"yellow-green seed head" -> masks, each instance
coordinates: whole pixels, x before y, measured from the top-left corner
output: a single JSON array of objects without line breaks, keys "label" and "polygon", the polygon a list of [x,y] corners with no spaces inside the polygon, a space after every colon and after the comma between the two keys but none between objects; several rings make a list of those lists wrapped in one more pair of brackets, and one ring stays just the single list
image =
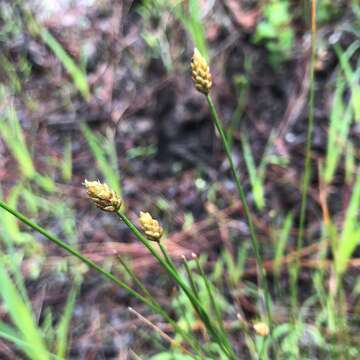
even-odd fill
[{"label": "yellow-green seed head", "polygon": [[203,94],[208,95],[212,85],[212,78],[209,67],[204,57],[202,56],[197,48],[195,48],[194,51],[191,63],[192,73],[192,78],[196,89]]},{"label": "yellow-green seed head", "polygon": [[159,242],[163,234],[163,229],[160,225],[158,221],[152,218],[151,214],[148,212],[140,212],[139,219],[141,226],[142,231],[144,232],[148,240]]},{"label": "yellow-green seed head", "polygon": [[84,180],[84,186],[86,187],[88,196],[95,204],[99,208],[105,211],[111,212],[115,212],[119,210],[122,204],[122,200],[118,196],[107,184],[98,182],[100,181],[90,181]]}]

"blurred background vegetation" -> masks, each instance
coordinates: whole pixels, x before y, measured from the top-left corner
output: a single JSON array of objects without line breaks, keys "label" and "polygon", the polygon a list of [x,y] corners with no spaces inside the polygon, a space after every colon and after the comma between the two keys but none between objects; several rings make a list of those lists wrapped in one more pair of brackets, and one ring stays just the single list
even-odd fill
[{"label": "blurred background vegetation", "polygon": [[[125,226],[110,215],[101,213],[89,204],[81,185],[85,178],[102,180],[124,197],[129,214],[134,217],[141,210],[150,210],[166,229],[166,244],[178,264],[182,255],[198,254],[209,276],[221,290],[216,295],[239,353],[248,343],[240,331],[236,314],[241,313],[250,320],[257,319],[256,271],[248,230],[225,157],[211,125],[209,111],[203,98],[192,87],[189,62],[195,45],[210,63],[214,82],[212,94],[226,125],[227,136],[243,180],[265,255],[274,302],[275,336],[280,345],[275,359],[359,359],[360,321],[359,243],[360,239],[360,82],[360,6],[357,0],[322,0],[317,5],[314,126],[312,165],[304,244],[300,254],[301,272],[297,290],[291,282],[299,217],[310,81],[310,5],[308,1],[274,0],[133,0],[1,0],[0,5],[0,195],[12,208],[17,208],[97,262],[121,275],[123,271],[116,256],[121,255],[179,321],[196,328],[198,321],[189,303],[160,272],[147,250],[130,236]],[[0,359],[187,359],[126,308],[130,305],[156,323],[157,319],[127,294],[108,283],[23,226],[10,215],[0,211]],[[301,299],[297,313],[293,298],[298,291]],[[207,293],[199,275],[200,293]],[[245,349],[243,359],[252,358]],[[158,324],[166,332],[167,324]]]}]

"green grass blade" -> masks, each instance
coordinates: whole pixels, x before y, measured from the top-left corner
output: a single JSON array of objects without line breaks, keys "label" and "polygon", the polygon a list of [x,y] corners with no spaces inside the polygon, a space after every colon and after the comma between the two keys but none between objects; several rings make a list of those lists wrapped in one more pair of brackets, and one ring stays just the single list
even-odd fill
[{"label": "green grass blade", "polygon": [[263,209],[265,205],[265,200],[263,180],[258,171],[255,164],[250,145],[246,136],[242,135],[243,154],[245,162],[248,172],[252,189],[252,192],[254,199],[256,205],[259,210]]},{"label": "green grass blade", "polygon": [[105,277],[114,283],[118,286],[126,290],[133,296],[148,305],[153,309],[154,309],[152,305],[144,298],[138,293],[122,281],[116,277],[111,273],[107,271],[88,258],[84,256],[74,248],[63,241],[49,232],[45,229],[34,222],[21,213],[14,209],[10,207],[0,199],[0,207],[6,211],[10,213],[17,218],[22,222],[37,232],[41,234],[71,255],[77,258],[85,264]]},{"label": "green grass blade", "polygon": [[70,181],[72,176],[72,143],[70,137],[68,137],[65,143],[63,159],[61,163],[61,170],[62,178],[66,181]]},{"label": "green grass blade", "polygon": [[200,300],[198,296],[198,290],[196,286],[192,272],[188,263],[188,261],[185,256],[183,257],[185,270],[188,278],[189,284],[194,295]]},{"label": "green grass blade", "polygon": [[349,61],[352,56],[360,46],[360,41],[356,41],[344,52],[339,44],[334,45],[335,51],[340,61],[340,65],[351,90],[351,101],[353,108],[355,116],[356,121],[360,122],[360,86],[358,82],[359,78],[359,74],[353,70]]},{"label": "green grass blade", "polygon": [[177,18],[182,22],[185,28],[191,36],[196,48],[198,48],[200,52],[207,61],[209,58],[206,39],[205,34],[205,30],[201,18],[202,13],[199,2],[198,0],[189,0],[188,2],[184,2],[174,8],[174,13]]},{"label": "green grass blade", "polygon": [[17,72],[16,68],[13,64],[5,55],[1,54],[0,55],[0,66],[4,74],[6,75],[9,80],[10,85],[12,89],[15,93],[20,93],[22,89],[21,82],[17,74]]},{"label": "green grass blade", "polygon": [[140,288],[144,295],[150,300],[157,304],[156,302],[150,293],[147,289],[145,285],[137,276],[131,268],[126,262],[126,261],[121,258],[121,256],[118,256],[117,258],[121,264],[125,271],[136,285]]},{"label": "green grass blade", "polygon": [[37,325],[34,320],[31,309],[28,308],[26,304],[22,299],[20,294],[14,285],[5,268],[6,264],[0,258],[0,288],[1,296],[12,320],[16,327],[23,337],[24,341],[32,345],[32,347],[25,350],[27,354],[31,359],[42,360],[48,360],[49,358],[48,352],[41,333]]},{"label": "green grass blade", "polygon": [[128,227],[131,231],[146,247],[157,260],[161,265],[179,286],[184,292],[190,301],[199,316],[216,343],[221,347],[222,351],[229,356],[229,359],[237,359],[233,354],[233,349],[228,347],[224,344],[218,329],[215,325],[211,316],[204,308],[192,291],[188,286],[185,279],[180,275],[176,269],[169,265],[167,261],[157,253],[150,241],[146,239],[143,235],[126,215],[126,214],[118,210],[117,214],[121,219]]},{"label": "green grass blade", "polygon": [[327,147],[324,172],[324,181],[329,184],[332,180],[337,167],[338,161],[346,143],[352,118],[352,109],[350,105],[346,110],[343,103],[343,96],[345,88],[344,82],[338,80],[335,92],[330,119]]},{"label": "green grass blade", "polygon": [[[53,181],[50,177],[39,174],[35,169],[29,148],[26,143],[25,136],[22,129],[14,107],[10,105],[3,114],[4,118],[0,118],[0,136],[6,144],[10,152],[17,162],[23,176],[34,181],[47,192],[51,192],[54,191],[55,185]],[[0,87],[0,97],[4,97],[4,89]]]},{"label": "green grass blade", "polygon": [[346,210],[345,218],[341,235],[335,251],[335,266],[337,274],[341,275],[346,269],[348,261],[356,247],[360,241],[360,225],[358,221],[358,217],[360,205],[360,172],[357,176],[356,181],[347,211]]},{"label": "green grass blade", "polygon": [[[15,283],[24,301],[30,308],[30,303],[27,292],[24,279],[21,270],[21,265],[24,255],[21,247],[17,250],[16,246],[25,246],[31,238],[31,235],[25,232],[20,231],[19,225],[15,218],[8,213],[4,213],[0,218],[0,223],[2,230],[2,235],[1,239],[3,240],[6,247],[7,255],[6,259],[3,260],[7,265],[7,269],[13,274]],[[23,188],[22,184],[18,182],[18,185],[11,189],[8,195],[7,200],[12,207],[16,208],[19,200],[19,196]],[[0,190],[0,199],[1,197],[1,188]]]},{"label": "green grass blade", "polygon": [[219,327],[219,332],[222,338],[223,338],[224,344],[225,346],[231,348],[232,347],[229,341],[229,337],[226,333],[223,320],[222,315],[221,309],[217,300],[211,284],[201,265],[199,258],[196,255],[194,258],[199,273],[204,282],[207,293],[208,298],[212,308],[215,314],[215,317]]},{"label": "green grass blade", "polygon": [[3,139],[10,151],[12,155],[18,163],[22,174],[28,178],[33,178],[36,172],[33,163],[30,153],[26,144],[25,137],[22,130],[14,107],[10,105],[4,114],[2,120],[0,117],[0,135]]},{"label": "green grass blade", "polygon": [[107,184],[120,196],[121,196],[120,176],[117,164],[117,160],[116,149],[114,139],[110,140],[99,135],[95,135],[84,122],[80,124],[80,128],[96,161],[97,165]]},{"label": "green grass blade", "polygon": [[52,178],[46,175],[43,175],[37,172],[36,172],[33,178],[34,182],[44,190],[47,192],[51,193],[55,191],[55,187],[56,187],[55,183]]},{"label": "green grass blade", "polygon": [[66,359],[67,357],[67,351],[69,348],[70,339],[69,341],[69,331],[74,307],[76,302],[76,298],[79,290],[80,284],[75,284],[71,290],[68,297],[65,307],[65,309],[57,329],[56,353],[58,357]]},{"label": "green grass blade", "polygon": [[293,218],[292,214],[288,214],[284,222],[278,241],[276,241],[275,246],[274,272],[276,278],[279,278],[280,265],[280,261],[281,259],[284,255],[286,247],[292,227],[293,223]]},{"label": "green grass blade", "polygon": [[126,272],[134,282],[134,283],[138,285],[147,299],[152,302],[152,303],[158,310],[159,314],[161,314],[164,318],[173,327],[174,331],[178,334],[193,347],[196,352],[201,352],[201,348],[198,343],[196,338],[191,337],[188,332],[183,330],[177,323],[177,322],[172,319],[162,307],[160,303],[156,300],[146,288],[145,284],[141,281],[133,271],[130,266],[128,266],[126,262],[118,255],[118,259]]},{"label": "green grass blade", "polygon": [[[34,345],[31,343],[24,341],[19,333],[12,327],[6,324],[0,322],[0,338],[2,338],[12,343],[21,351],[25,354],[28,354],[29,351],[36,353],[36,349]],[[49,352],[47,353],[48,357],[55,360],[65,360],[62,358],[60,358]],[[35,360],[39,359],[36,357],[31,357],[29,354],[29,359]]]},{"label": "green grass blade", "polygon": [[[1,232],[2,235],[1,240],[8,246],[15,244],[19,244],[22,243],[22,234],[16,220],[12,215],[8,213],[4,213],[0,218],[0,223],[2,231]],[[19,185],[13,188],[8,195],[7,200],[10,206],[15,207],[16,209],[20,190],[21,192],[21,183]],[[0,199],[2,196],[0,188]]]},{"label": "green grass blade", "polygon": [[[165,311],[163,311],[161,307],[144,297],[136,291],[114,275],[98,265],[88,258],[84,256],[75,249],[46,230],[16,210],[11,208],[0,199],[0,207],[13,215],[25,224],[44,236],[58,246],[73,256],[77,258],[94,270],[101,274],[118,286],[128,291],[133,296],[150,307],[155,312],[162,316],[170,322],[170,318]],[[147,241],[124,214],[118,213],[121,218],[125,219],[126,224],[135,232],[137,237],[143,241]],[[199,310],[205,319],[205,321],[210,322],[210,318],[204,313],[201,305],[199,303]],[[160,262],[162,262],[162,260],[149,244],[147,244],[148,248],[152,250],[155,257],[159,258]],[[182,281],[176,274],[175,277],[182,286],[183,290],[187,290]],[[176,327],[176,324],[173,320],[171,323]],[[190,298],[194,299],[188,292]],[[169,273],[173,273],[172,268]],[[188,338],[185,333],[184,338]],[[181,332],[181,329],[176,330]],[[189,341],[191,344],[191,339]]]},{"label": "green grass blade", "polygon": [[70,75],[75,85],[85,100],[88,100],[90,96],[90,91],[86,75],[83,71],[75,62],[65,50],[63,47],[49,31],[39,24],[36,24],[39,26],[36,27],[40,36],[42,40],[50,49],[62,64],[66,70]]},{"label": "green grass blade", "polygon": [[230,148],[224,130],[222,123],[219,117],[215,106],[210,95],[206,96],[210,111],[212,120],[219,133],[230,167],[233,178],[234,178],[239,197],[243,207],[244,214],[248,223],[251,243],[254,251],[258,270],[259,279],[261,284],[260,285],[265,296],[265,305],[266,305],[269,327],[272,328],[271,296],[266,276],[266,271],[263,263],[262,250],[256,234],[253,220],[253,216],[247,201],[245,192],[240,179],[240,176],[235,166]]},{"label": "green grass blade", "polygon": [[345,175],[346,183],[349,184],[353,181],[356,167],[355,158],[355,150],[354,146],[350,141],[347,145],[346,149],[345,158]]}]

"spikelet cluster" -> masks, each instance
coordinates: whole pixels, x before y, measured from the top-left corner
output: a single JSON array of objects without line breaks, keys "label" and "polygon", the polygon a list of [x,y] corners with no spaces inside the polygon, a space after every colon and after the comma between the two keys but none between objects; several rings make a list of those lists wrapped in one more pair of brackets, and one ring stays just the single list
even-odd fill
[{"label": "spikelet cluster", "polygon": [[205,59],[195,47],[191,63],[192,73],[192,78],[196,89],[203,94],[208,95],[212,85],[212,78],[209,67]]},{"label": "spikelet cluster", "polygon": [[99,208],[105,211],[111,212],[115,212],[119,210],[122,204],[122,200],[117,195],[108,185],[104,183],[100,183],[99,181],[92,181],[84,180],[84,186],[86,187],[88,196],[95,204]]},{"label": "spikelet cluster", "polygon": [[163,228],[162,228],[157,220],[152,218],[151,214],[148,212],[140,212],[139,220],[140,222],[142,231],[144,232],[148,240],[159,242],[163,234]]},{"label": "spikelet cluster", "polygon": [[269,335],[270,330],[267,324],[263,322],[258,322],[253,325],[255,331],[257,335],[264,337]]}]

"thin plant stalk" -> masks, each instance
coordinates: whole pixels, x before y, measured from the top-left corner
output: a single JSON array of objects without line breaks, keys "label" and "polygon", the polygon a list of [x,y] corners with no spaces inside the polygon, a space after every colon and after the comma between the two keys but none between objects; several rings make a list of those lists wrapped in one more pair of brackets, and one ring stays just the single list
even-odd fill
[{"label": "thin plant stalk", "polygon": [[228,339],[224,339],[220,331],[214,324],[210,317],[196,296],[186,284],[173,266],[169,265],[167,260],[162,258],[156,251],[150,243],[131,221],[124,212],[118,210],[117,214],[128,227],[131,231],[147,248],[160,264],[168,273],[186,294],[199,316],[204,323],[207,329],[213,338],[219,345],[225,354],[231,359],[238,359]]},{"label": "thin plant stalk", "polygon": [[251,212],[247,202],[244,189],[232,158],[231,150],[220,119],[218,115],[214,104],[210,95],[206,96],[209,105],[213,121],[215,126],[218,131],[230,165],[231,172],[235,180],[236,185],[242,205],[245,216],[248,224],[252,246],[254,251],[258,270],[260,285],[265,294],[265,303],[269,327],[272,328],[271,302],[269,289],[266,278],[266,273],[260,249],[260,245],[256,235]]},{"label": "thin plant stalk", "polygon": [[0,199],[0,207],[2,208],[39,233],[73,256],[77,258],[88,266],[102,275],[118,286],[126,290],[131,295],[148,306],[154,311],[162,316],[174,326],[175,330],[181,333],[187,341],[190,341],[189,336],[186,335],[168,315],[154,299],[148,299],[143,296],[142,295],[112,274],[101,267],[88,258],[84,256],[75,249],[64,242],[37,224],[32,221],[24,215],[16,210],[11,208]]},{"label": "thin plant stalk", "polygon": [[187,260],[185,256],[183,256],[184,264],[184,265],[188,278],[191,288],[196,297],[198,297],[198,291],[196,287],[195,282],[193,277],[192,272],[187,262]]},{"label": "thin plant stalk", "polygon": [[[109,272],[105,270],[88,258],[84,256],[75,249],[70,246],[37,224],[32,221],[28,218],[16,210],[11,208],[6,204],[0,200],[0,207],[13,215],[21,221],[63,249],[80,260],[91,268],[93,269],[107,278],[118,286],[125,289],[133,296],[150,307],[150,308],[158,313],[164,317],[168,321],[172,323],[173,326],[175,323],[160,306],[160,305],[153,300],[153,298],[148,299],[143,296],[135,290]],[[146,293],[147,297],[150,294]]]},{"label": "thin plant stalk", "polygon": [[208,295],[211,305],[215,313],[217,321],[222,331],[224,336],[227,336],[224,325],[223,319],[221,314],[221,310],[217,303],[211,287],[211,285],[200,263],[199,257],[195,256],[194,255],[194,259],[196,263],[197,268],[200,274],[203,279]]},{"label": "thin plant stalk", "polygon": [[[122,200],[117,195],[107,184],[103,184],[98,181],[89,181],[85,180],[84,184],[87,189],[88,196],[98,207],[105,211],[116,213],[121,220],[127,225],[129,229],[137,238],[150,252],[159,263],[170,276],[183,290],[211,335],[213,339],[230,359],[236,359],[234,351],[228,339],[224,342],[219,331],[219,330],[213,322],[210,316],[192,292],[178,272],[175,266],[169,264],[168,261],[159,254],[152,245],[152,241],[158,242],[161,238],[162,230],[160,226],[157,226],[159,231],[154,233],[151,237],[143,235],[122,210]],[[149,213],[140,213],[140,222],[144,225],[150,221],[153,226],[154,221]]]},{"label": "thin plant stalk", "polygon": [[43,235],[58,246],[65,250],[70,254],[76,257],[91,268],[102,274],[117,285],[127,290],[128,292],[139,300],[148,304],[150,303],[142,296],[122,281],[114,276],[114,275],[106,271],[91,260],[80,253],[75,249],[64,242],[37,224],[32,221],[24,215],[16,210],[11,208],[5,204],[1,199],[0,201],[0,207],[13,215],[21,221],[39,233]]},{"label": "thin plant stalk", "polygon": [[175,266],[165,247],[162,241],[160,240],[158,244],[161,251],[166,261],[169,265],[170,266],[176,271],[177,271]]},{"label": "thin plant stalk", "polygon": [[122,256],[117,256],[117,258],[127,273],[129,275],[136,285],[138,285],[144,295],[152,301],[153,299],[153,297],[152,296],[143,283],[136,275],[133,271],[126,263],[121,257]]},{"label": "thin plant stalk", "polygon": [[[169,336],[162,330],[152,322],[144,316],[131,307],[128,307],[128,310],[133,314],[140,320],[157,332],[161,337],[171,345],[174,347],[178,347],[179,346],[177,341]],[[181,348],[183,352],[189,354],[189,353],[186,349],[182,348]]]},{"label": "thin plant stalk", "polygon": [[119,255],[118,259],[125,270],[146,296],[158,309],[159,313],[163,316],[165,320],[169,322],[177,333],[181,334],[183,338],[187,340],[199,353],[203,354],[200,345],[197,343],[196,338],[193,338],[180,328],[180,327],[167,313],[161,306],[147,289],[144,284],[137,276],[133,271]]},{"label": "thin plant stalk", "polygon": [[[311,176],[311,166],[312,148],[311,150],[312,143],[314,120],[315,94],[315,78],[316,46],[316,0],[311,0],[311,40],[310,76],[309,111],[307,126],[306,140],[305,155],[304,172],[301,197],[300,213],[298,234],[297,236],[296,243],[297,253],[300,254],[300,250],[302,249],[303,243],[305,220],[307,204],[307,198]],[[296,257],[294,280],[294,288],[297,289],[296,283],[298,279],[300,264],[300,257]],[[297,293],[296,295],[296,304],[297,302]]]}]

